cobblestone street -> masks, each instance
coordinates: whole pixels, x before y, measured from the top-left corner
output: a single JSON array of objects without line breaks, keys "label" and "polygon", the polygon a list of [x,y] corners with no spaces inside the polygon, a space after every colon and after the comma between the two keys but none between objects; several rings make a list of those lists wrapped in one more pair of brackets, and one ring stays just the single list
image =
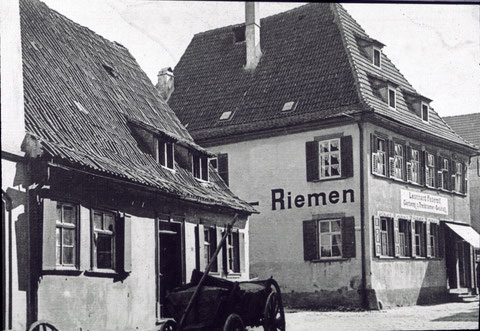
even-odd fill
[{"label": "cobblestone street", "polygon": [[[311,331],[327,331],[338,330],[342,331],[353,330],[367,330],[369,331],[380,330],[478,330],[479,303],[478,300],[472,302],[450,303],[428,306],[415,306],[394,308],[381,311],[353,312],[346,312],[334,311],[326,312],[292,311],[287,312],[286,317],[286,330],[291,331],[302,331],[306,330]],[[260,330],[263,328],[257,328],[253,330]]]}]

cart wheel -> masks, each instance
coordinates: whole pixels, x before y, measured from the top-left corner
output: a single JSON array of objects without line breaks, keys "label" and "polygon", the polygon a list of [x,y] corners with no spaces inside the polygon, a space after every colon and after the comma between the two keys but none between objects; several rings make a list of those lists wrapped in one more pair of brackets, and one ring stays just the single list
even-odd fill
[{"label": "cart wheel", "polygon": [[51,323],[47,321],[43,320],[40,320],[33,323],[28,330],[29,331],[58,331],[58,329]]},{"label": "cart wheel", "polygon": [[224,325],[223,330],[224,331],[244,331],[245,329],[244,324],[240,316],[236,314],[232,313],[227,318]]},{"label": "cart wheel", "polygon": [[282,303],[280,294],[274,291],[272,291],[269,295],[266,301],[263,320],[263,327],[265,331],[275,331],[279,330],[284,331],[285,329],[285,317]]},{"label": "cart wheel", "polygon": [[168,320],[164,323],[163,323],[159,331],[176,331],[177,329],[177,323],[173,320]]}]

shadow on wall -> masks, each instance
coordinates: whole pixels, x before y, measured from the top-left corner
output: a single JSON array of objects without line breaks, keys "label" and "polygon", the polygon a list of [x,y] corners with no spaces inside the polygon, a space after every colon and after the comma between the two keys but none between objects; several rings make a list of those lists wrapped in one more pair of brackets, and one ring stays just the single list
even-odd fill
[{"label": "shadow on wall", "polygon": [[422,284],[420,289],[418,295],[416,302],[417,305],[427,305],[446,302],[448,298],[446,279],[445,266],[444,260],[429,260],[427,263],[427,268],[425,272]]}]

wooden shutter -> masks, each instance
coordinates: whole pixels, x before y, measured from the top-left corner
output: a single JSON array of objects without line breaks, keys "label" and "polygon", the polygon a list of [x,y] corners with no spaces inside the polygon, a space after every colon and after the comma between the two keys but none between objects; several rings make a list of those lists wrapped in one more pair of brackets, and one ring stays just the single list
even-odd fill
[{"label": "wooden shutter", "polygon": [[388,164],[389,171],[389,175],[390,177],[394,177],[395,175],[395,161],[394,157],[389,157]]},{"label": "wooden shutter", "polygon": [[201,171],[202,169],[201,175],[201,179],[208,181],[208,158],[205,156],[201,156],[200,160],[201,164]]},{"label": "wooden shutter", "polygon": [[246,256],[245,237],[245,233],[241,232],[239,234],[239,240],[240,260],[240,271],[242,274],[246,272]]},{"label": "wooden shutter", "polygon": [[437,245],[438,249],[439,257],[442,258],[444,257],[445,245],[445,229],[444,231],[445,225],[441,223],[439,223],[437,229],[438,230]]},{"label": "wooden shutter", "polygon": [[410,235],[411,240],[411,244],[412,250],[411,248],[412,256],[413,257],[417,256],[416,255],[415,237],[415,221],[412,220],[411,225],[411,237]]},{"label": "wooden shutter", "polygon": [[228,158],[228,154],[226,153],[221,153],[217,155],[218,163],[217,162],[218,168],[218,173],[219,175],[223,180],[228,187],[229,183],[229,175]]},{"label": "wooden shutter", "polygon": [[406,162],[406,177],[407,181],[412,181],[412,163],[410,162]]},{"label": "wooden shutter", "polygon": [[306,144],[306,173],[307,181],[313,181],[319,179],[319,146],[318,141],[307,141]]},{"label": "wooden shutter", "polygon": [[165,142],[159,139],[158,141],[157,139],[158,149],[158,160],[160,164],[166,166],[165,154],[166,154],[165,146]]},{"label": "wooden shutter", "polygon": [[386,173],[387,175],[388,176],[393,177],[395,172],[394,162],[394,158],[395,154],[394,144],[393,140],[389,140],[387,141],[388,147],[387,145],[388,153],[387,151],[388,157],[388,162],[387,160],[388,166],[387,164],[388,169]]},{"label": "wooden shutter", "polygon": [[206,266],[205,264],[204,253],[204,227],[202,224],[198,224],[195,228],[195,235],[196,241],[195,239],[196,246],[195,250],[196,262],[196,267],[198,270],[203,272]]},{"label": "wooden shutter", "polygon": [[240,249],[239,232],[237,231],[233,232],[232,233],[232,237],[234,249],[234,272],[240,272],[240,267],[241,265],[240,260],[241,252],[240,254]]},{"label": "wooden shutter", "polygon": [[42,270],[54,270],[56,266],[56,222],[58,217],[57,214],[57,202],[49,199],[43,199],[43,229],[42,252]]},{"label": "wooden shutter", "polygon": [[352,136],[345,136],[341,138],[341,167],[342,177],[345,178],[353,177],[353,159],[352,140]]},{"label": "wooden shutter", "polygon": [[[228,255],[227,249],[227,245],[228,237],[224,242],[222,246],[222,261],[223,271],[225,276],[228,275],[228,258],[227,253]],[[223,230],[222,229],[221,234],[222,239],[225,232],[225,230]]]},{"label": "wooden shutter", "polygon": [[[412,148],[409,146],[404,146],[404,168],[405,170],[404,175],[404,179],[408,181],[409,180],[411,180],[412,177],[411,172],[411,166],[412,152]],[[410,164],[410,179],[409,179],[408,164]]]},{"label": "wooden shutter", "polygon": [[342,246],[343,250],[342,255],[344,258],[348,258],[355,257],[356,255],[355,234],[354,217],[344,217],[342,220]]},{"label": "wooden shutter", "polygon": [[467,164],[463,163],[462,164],[463,170],[462,174],[463,182],[462,180],[463,184],[462,193],[465,193],[466,195],[468,188],[468,168]]},{"label": "wooden shutter", "polygon": [[435,166],[436,182],[436,186],[437,188],[441,188],[443,185],[442,171],[443,167],[443,159],[441,156],[437,156],[435,159]]},{"label": "wooden shutter", "polygon": [[376,142],[377,138],[373,133],[370,134],[371,146],[371,154],[376,153],[378,152],[376,151],[378,151]]},{"label": "wooden shutter", "polygon": [[428,221],[426,221],[425,225],[426,243],[426,255],[427,257],[431,257],[432,256],[430,232],[430,222]]},{"label": "wooden shutter", "polygon": [[381,236],[380,229],[381,231],[380,218],[375,216],[371,219],[373,220],[373,224],[374,236],[373,235],[374,241],[374,250],[375,256],[380,257],[381,255]]},{"label": "wooden shutter", "polygon": [[394,225],[394,254],[396,257],[400,256],[400,250],[399,231],[399,219],[395,218],[393,219]]},{"label": "wooden shutter", "polygon": [[124,213],[123,218],[123,237],[124,241],[123,250],[123,271],[127,273],[131,272],[132,270],[132,228],[131,216]]},{"label": "wooden shutter", "polygon": [[303,222],[303,235],[304,257],[304,261],[310,261],[318,259],[318,228],[317,230],[318,220],[307,220]]},{"label": "wooden shutter", "polygon": [[449,171],[450,179],[450,189],[451,191],[455,191],[457,189],[456,186],[456,164],[455,160],[450,160],[450,167]]},{"label": "wooden shutter", "polygon": [[420,163],[419,168],[420,184],[422,185],[426,185],[426,158],[425,151],[420,151],[419,149],[419,153]]},{"label": "wooden shutter", "polygon": [[373,153],[372,156],[372,174],[378,174],[378,155],[377,153]]}]

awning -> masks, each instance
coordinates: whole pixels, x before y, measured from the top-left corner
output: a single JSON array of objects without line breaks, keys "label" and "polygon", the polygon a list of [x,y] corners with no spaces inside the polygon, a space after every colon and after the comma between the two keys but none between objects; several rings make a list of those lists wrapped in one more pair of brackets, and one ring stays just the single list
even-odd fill
[{"label": "awning", "polygon": [[445,223],[446,225],[458,235],[472,246],[475,248],[480,248],[480,234],[474,230],[471,226],[467,225],[462,225],[449,223]]}]

